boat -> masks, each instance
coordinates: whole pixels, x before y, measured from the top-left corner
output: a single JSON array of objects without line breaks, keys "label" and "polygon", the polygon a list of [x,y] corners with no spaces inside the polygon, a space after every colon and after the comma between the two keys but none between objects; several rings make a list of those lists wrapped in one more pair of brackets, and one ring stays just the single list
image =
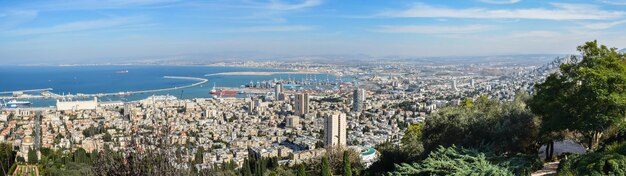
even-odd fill
[{"label": "boat", "polygon": [[9,106],[16,105],[31,105],[31,102],[27,101],[22,101],[12,100],[8,102],[5,104]]},{"label": "boat", "polygon": [[127,70],[121,70],[123,71],[118,71],[115,73],[120,74],[126,74],[130,72]]},{"label": "boat", "polygon": [[220,90],[222,89],[218,90],[212,89],[210,93],[213,95],[233,95],[241,93],[236,91]]},{"label": "boat", "polygon": [[210,94],[215,95],[234,95],[239,93],[236,91],[230,91],[222,89],[215,89],[215,83],[212,89],[211,88]]},{"label": "boat", "polygon": [[0,104],[0,107],[3,107],[16,108],[20,106],[28,106],[32,104],[31,102],[27,101],[22,101],[12,100],[3,104]]}]

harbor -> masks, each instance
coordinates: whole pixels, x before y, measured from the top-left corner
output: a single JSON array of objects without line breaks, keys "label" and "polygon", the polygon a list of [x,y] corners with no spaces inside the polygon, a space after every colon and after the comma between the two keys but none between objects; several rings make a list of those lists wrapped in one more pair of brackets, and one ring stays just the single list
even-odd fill
[{"label": "harbor", "polygon": [[[171,76],[165,76],[162,78],[169,79],[176,79],[195,80],[199,82],[183,86],[179,86],[167,88],[147,90],[134,91],[107,93],[83,94],[82,93],[61,95],[51,92],[53,88],[26,90],[8,91],[0,92],[0,94],[13,94],[10,96],[0,96],[0,100],[28,99],[66,99],[87,98],[94,97],[117,96],[127,96],[135,94],[151,93],[181,89],[197,86],[208,82],[208,79],[193,77]],[[26,94],[27,93],[31,93],[33,92],[40,92],[40,95]]]}]

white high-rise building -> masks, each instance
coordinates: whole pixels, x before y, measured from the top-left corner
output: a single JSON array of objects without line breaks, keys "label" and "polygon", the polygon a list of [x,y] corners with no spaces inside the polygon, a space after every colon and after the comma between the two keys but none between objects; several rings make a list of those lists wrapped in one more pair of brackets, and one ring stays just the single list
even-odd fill
[{"label": "white high-rise building", "polygon": [[475,81],[476,80],[472,79],[470,81],[470,85],[473,89],[475,86]]},{"label": "white high-rise building", "polygon": [[360,88],[353,90],[353,104],[352,111],[355,112],[359,112],[363,110],[364,110],[364,105],[363,103],[365,99],[365,90]]},{"label": "white high-rise building", "polygon": [[457,80],[453,80],[452,86],[453,90],[458,90],[457,85]]},{"label": "white high-rise building", "polygon": [[282,83],[277,83],[274,88],[275,88],[274,95],[275,93],[275,99],[278,100],[281,98],[282,97],[280,97],[283,92],[283,87]]},{"label": "white high-rise building", "polygon": [[325,147],[334,146],[344,147],[348,144],[346,141],[347,137],[346,126],[347,128],[346,119],[346,114],[339,112],[330,112],[324,115],[324,143]]},{"label": "white high-rise building", "polygon": [[296,94],[295,97],[295,113],[296,115],[301,117],[304,115],[309,113],[309,94],[307,93],[303,93],[299,94]]},{"label": "white high-rise building", "polygon": [[255,109],[256,109],[256,101],[255,103],[254,99],[252,99],[247,103],[248,105],[248,112],[249,114],[253,114]]}]

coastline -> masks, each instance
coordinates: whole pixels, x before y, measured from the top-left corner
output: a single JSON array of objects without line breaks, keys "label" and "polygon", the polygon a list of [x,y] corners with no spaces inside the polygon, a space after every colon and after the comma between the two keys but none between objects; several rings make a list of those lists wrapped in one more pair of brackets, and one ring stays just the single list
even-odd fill
[{"label": "coastline", "polygon": [[0,96],[0,100],[15,99],[45,99],[52,98],[56,99],[61,98],[82,98],[97,97],[116,96],[130,94],[138,94],[158,92],[174,90],[187,88],[197,86],[208,82],[208,79],[194,77],[174,76],[163,76],[164,79],[180,79],[195,80],[199,82],[191,84],[182,86],[178,86],[166,88],[156,89],[144,90],[132,91],[112,93],[103,93],[85,94],[63,95],[54,94],[51,96],[34,95],[30,95],[26,97]]},{"label": "coastline", "polygon": [[324,73],[314,72],[299,71],[297,72],[226,72],[210,74],[206,74],[205,76],[269,76],[279,74],[322,74]]}]

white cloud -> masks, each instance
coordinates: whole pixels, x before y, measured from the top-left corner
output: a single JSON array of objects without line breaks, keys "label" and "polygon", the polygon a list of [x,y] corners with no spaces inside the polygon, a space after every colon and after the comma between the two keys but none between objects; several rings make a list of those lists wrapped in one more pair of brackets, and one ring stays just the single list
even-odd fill
[{"label": "white cloud", "polygon": [[583,26],[587,28],[592,29],[599,30],[606,29],[619,25],[625,24],[626,22],[626,20],[623,20],[619,21],[608,22],[596,23],[592,23],[584,24]]},{"label": "white cloud", "polygon": [[483,19],[530,19],[553,20],[600,20],[613,19],[621,17],[625,14],[623,11],[609,11],[600,9],[596,6],[580,4],[552,3],[553,8],[549,9],[543,8],[500,9],[470,8],[458,8],[436,7],[421,3],[419,3],[406,10],[396,11],[389,11],[378,14],[380,16],[386,17],[427,18],[460,18]]},{"label": "white cloud", "polygon": [[460,34],[475,33],[484,32],[495,28],[494,26],[484,25],[475,25],[453,26],[442,26],[420,25],[414,25],[392,26],[388,25],[386,26],[380,26],[376,29],[374,31],[386,33],[406,33],[429,34]]},{"label": "white cloud", "polygon": [[0,29],[5,29],[13,27],[23,23],[25,23],[34,19],[38,16],[38,11],[32,10],[8,10],[6,11],[0,11]]},{"label": "white cloud", "polygon": [[553,38],[559,36],[561,36],[561,33],[550,31],[525,31],[523,32],[515,32],[510,35],[510,37],[517,38],[539,38],[543,39],[548,38]]},{"label": "white cloud", "polygon": [[231,32],[251,33],[256,32],[290,32],[309,31],[314,29],[314,28],[310,26],[298,25],[286,25],[282,26],[258,26],[239,28],[228,31]]},{"label": "white cloud", "polygon": [[161,5],[169,4],[174,3],[180,0],[82,0],[80,1],[59,1],[52,3],[41,3],[31,5],[37,7],[44,11],[51,10],[84,10],[107,9],[117,9],[139,7],[145,7]]},{"label": "white cloud", "polygon": [[270,4],[267,6],[269,9],[278,10],[295,10],[313,7],[323,4],[321,0],[305,0],[299,3],[285,3],[278,0],[272,0]]},{"label": "white cloud", "polygon": [[607,4],[618,5],[626,5],[626,0],[601,0],[599,1]]},{"label": "white cloud", "polygon": [[120,27],[127,25],[136,25],[137,23],[142,21],[142,19],[137,17],[116,17],[118,18],[102,19],[72,22],[68,23],[60,24],[54,26],[34,28],[27,28],[14,30],[9,32],[10,34],[19,35],[35,35],[40,34],[61,33],[82,31],[95,30],[107,28]]},{"label": "white cloud", "polygon": [[498,4],[512,4],[520,2],[522,0],[478,0],[485,3]]}]

